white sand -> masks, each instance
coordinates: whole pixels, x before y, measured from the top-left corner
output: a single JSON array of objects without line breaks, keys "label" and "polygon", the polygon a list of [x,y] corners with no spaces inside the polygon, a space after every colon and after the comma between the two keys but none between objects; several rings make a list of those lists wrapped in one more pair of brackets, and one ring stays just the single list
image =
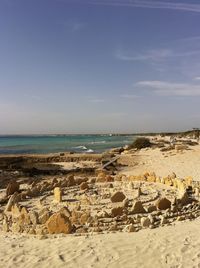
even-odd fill
[{"label": "white sand", "polygon": [[168,152],[161,152],[160,149],[154,149],[142,150],[132,156],[132,167],[125,168],[122,172],[123,174],[136,175],[142,174],[147,171],[150,172],[155,172],[159,176],[166,176],[174,172],[175,172],[178,178],[184,178],[188,176],[192,176],[194,180],[200,180],[200,145],[191,147],[190,146],[191,150],[187,150],[182,152],[176,152],[175,150]]},{"label": "white sand", "polygon": [[173,226],[162,227],[158,229],[149,230],[143,230],[137,233],[122,233],[75,237],[70,235],[66,236],[62,235],[56,238],[52,238],[41,240],[32,237],[0,234],[0,267],[32,267],[42,268],[59,267],[71,267],[78,268],[93,267],[97,268],[112,267],[144,267],[149,268],[160,267],[169,267],[196,268],[200,267],[200,218],[192,222],[180,222]]},{"label": "white sand", "polygon": [[58,165],[62,167],[62,169],[71,170],[79,168],[93,167],[97,167],[99,165],[95,162],[91,161],[79,161],[77,162],[54,162],[53,165]]}]

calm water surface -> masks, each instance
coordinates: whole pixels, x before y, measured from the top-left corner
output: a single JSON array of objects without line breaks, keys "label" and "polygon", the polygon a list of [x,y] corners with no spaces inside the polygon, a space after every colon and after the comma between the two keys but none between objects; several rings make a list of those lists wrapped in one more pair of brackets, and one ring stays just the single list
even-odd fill
[{"label": "calm water surface", "polygon": [[134,140],[136,136],[125,136],[93,135],[54,135],[56,136],[50,135],[52,136],[0,136],[0,154],[16,154],[51,153],[71,151],[76,152],[102,152],[112,148],[123,146],[129,144]]}]

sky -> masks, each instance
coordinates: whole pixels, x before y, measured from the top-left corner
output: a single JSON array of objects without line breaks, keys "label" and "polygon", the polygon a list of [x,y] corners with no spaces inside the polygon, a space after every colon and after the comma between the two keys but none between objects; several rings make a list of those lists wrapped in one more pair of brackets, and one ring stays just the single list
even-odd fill
[{"label": "sky", "polygon": [[105,133],[127,133],[169,131],[181,131],[200,126],[200,1],[142,0],[0,0],[0,134]]}]

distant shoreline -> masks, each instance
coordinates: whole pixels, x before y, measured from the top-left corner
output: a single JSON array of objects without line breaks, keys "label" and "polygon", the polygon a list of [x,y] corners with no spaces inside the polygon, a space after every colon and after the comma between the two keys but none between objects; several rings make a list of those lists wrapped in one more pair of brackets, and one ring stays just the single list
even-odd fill
[{"label": "distant shoreline", "polygon": [[52,137],[56,136],[57,137],[62,136],[60,137],[69,136],[146,136],[165,135],[176,135],[187,134],[192,132],[199,131],[200,133],[200,131],[197,127],[197,129],[182,131],[172,131],[154,132],[145,132],[127,133],[111,133],[113,132],[107,133],[91,133],[93,134],[87,133],[73,133],[69,134],[65,133],[59,134],[55,133],[51,134],[11,134],[0,134],[0,138],[3,137]]}]

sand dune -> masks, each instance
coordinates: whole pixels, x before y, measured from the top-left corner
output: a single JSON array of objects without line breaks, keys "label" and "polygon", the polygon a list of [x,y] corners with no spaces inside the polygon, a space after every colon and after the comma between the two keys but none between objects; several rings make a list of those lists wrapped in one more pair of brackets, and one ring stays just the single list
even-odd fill
[{"label": "sand dune", "polygon": [[80,268],[91,267],[99,268],[106,267],[144,267],[148,268],[152,267],[193,267],[195,268],[200,267],[200,230],[200,218],[192,222],[183,222],[178,223],[174,226],[168,226],[152,230],[144,230],[137,233],[118,233],[77,237],[69,235],[60,235],[46,239],[31,238],[23,235],[17,236],[8,234],[6,235],[0,234],[0,267],[40,267],[44,268],[55,267],[82,267]]},{"label": "sand dune", "polygon": [[[161,152],[158,148],[153,150],[151,149],[144,149],[139,151],[134,154],[133,153],[132,162],[129,160],[130,167],[123,169],[122,173],[128,175],[132,174],[136,175],[144,173],[145,171],[152,172],[156,172],[157,175],[162,177],[167,176],[173,172],[180,178],[184,178],[188,176],[192,176],[194,180],[200,180],[200,167],[199,163],[200,157],[200,145],[192,147],[190,150],[186,150],[182,152],[176,152],[175,150],[167,152]],[[126,158],[128,156],[124,155],[122,158]]]}]

